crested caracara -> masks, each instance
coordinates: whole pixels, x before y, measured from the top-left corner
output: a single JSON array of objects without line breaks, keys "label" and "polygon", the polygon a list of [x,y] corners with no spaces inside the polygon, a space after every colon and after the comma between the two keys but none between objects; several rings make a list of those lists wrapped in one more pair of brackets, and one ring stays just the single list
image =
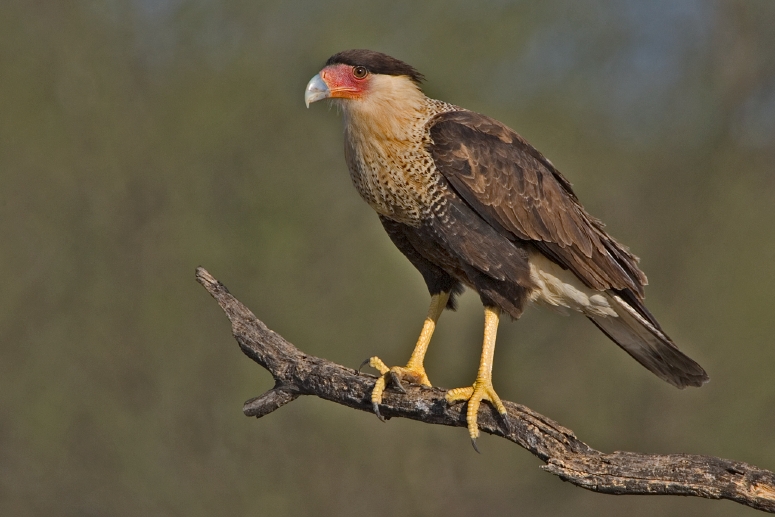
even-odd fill
[{"label": "crested caracara", "polygon": [[655,375],[677,387],[700,386],[709,379],[702,367],[679,350],[643,303],[646,280],[635,255],[605,232],[603,223],[587,213],[574,193],[568,180],[539,152],[514,131],[492,118],[425,96],[419,86],[424,77],[410,65],[382,53],[366,50],[349,50],[333,55],[306,86],[305,104],[330,97],[341,109],[344,122],[345,157],[353,184],[364,200],[376,211],[391,240],[423,276],[432,299],[420,336],[406,366],[389,368],[375,356],[368,363],[382,372],[370,397],[378,417],[383,393],[389,380],[400,389],[400,380],[431,386],[422,362],[441,311],[455,306],[455,297],[467,286],[479,293],[485,312],[483,351],[474,385],[446,392],[448,402],[467,401],[468,430],[473,441],[478,436],[477,413],[481,400],[487,400],[503,415],[507,411],[493,388],[491,373],[498,320],[503,312],[517,320],[529,302],[581,312],[620,347]]}]

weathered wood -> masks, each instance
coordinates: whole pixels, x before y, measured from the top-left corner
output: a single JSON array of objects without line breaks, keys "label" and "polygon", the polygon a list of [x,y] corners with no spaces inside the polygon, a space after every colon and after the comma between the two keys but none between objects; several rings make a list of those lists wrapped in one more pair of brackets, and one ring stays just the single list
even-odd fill
[{"label": "weathered wood", "polygon": [[[763,511],[775,513],[775,474],[747,463],[708,456],[681,454],[658,455],[627,452],[603,453],[592,448],[577,438],[572,431],[522,405],[504,400],[508,413],[507,422],[487,404],[482,405],[478,416],[479,430],[511,440],[547,463],[541,468],[573,484],[596,492],[612,494],[678,495],[730,500]],[[363,411],[372,412],[370,394],[375,377],[302,352],[263,324],[218,281],[201,267],[196,270],[196,278],[216,300],[231,321],[233,334],[244,353],[271,373],[277,383],[272,390],[246,402],[243,410],[247,416],[263,417],[301,395],[312,395]],[[380,410],[384,417],[402,417],[433,424],[467,427],[463,404],[448,406],[444,397],[446,390],[405,384],[406,394],[386,390]]]}]

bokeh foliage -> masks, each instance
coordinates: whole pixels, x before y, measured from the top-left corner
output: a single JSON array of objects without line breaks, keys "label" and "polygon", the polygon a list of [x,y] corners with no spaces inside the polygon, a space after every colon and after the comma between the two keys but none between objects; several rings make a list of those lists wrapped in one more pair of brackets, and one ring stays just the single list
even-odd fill
[{"label": "bokeh foliage", "polygon": [[[522,133],[570,178],[585,205],[638,254],[651,281],[647,303],[676,341],[707,368],[713,381],[700,390],[677,391],[642,369],[583,319],[530,310],[519,323],[502,325],[494,374],[500,396],[521,402],[556,419],[600,450],[710,453],[775,469],[775,271],[775,5],[769,0],[428,1],[136,0],[49,2],[6,0],[0,10],[0,260],[5,277],[0,298],[0,515],[473,515],[741,515],[752,511],[729,503],[675,498],[617,498],[584,492],[540,471],[537,459],[504,441],[483,437],[481,457],[472,452],[464,431],[377,418],[316,400],[301,399],[258,422],[241,416],[241,402],[272,386],[270,376],[242,356],[231,338],[226,320],[192,275],[203,264],[269,325],[307,352],[353,366],[376,352],[391,364],[406,361],[428,303],[420,277],[388,241],[375,217],[353,190],[343,163],[340,120],[322,104],[304,110],[303,87],[331,53],[354,46],[382,50],[410,62],[427,75],[427,93],[496,117]],[[452,387],[472,382],[482,334],[478,297],[467,294],[458,313],[444,315],[426,363],[433,383]]]}]

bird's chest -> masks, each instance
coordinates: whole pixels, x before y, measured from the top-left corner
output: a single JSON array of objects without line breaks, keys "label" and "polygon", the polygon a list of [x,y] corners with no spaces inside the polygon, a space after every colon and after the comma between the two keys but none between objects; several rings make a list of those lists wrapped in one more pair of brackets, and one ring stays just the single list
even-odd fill
[{"label": "bird's chest", "polygon": [[345,140],[345,155],[353,184],[363,199],[378,213],[395,221],[416,226],[433,205],[439,194],[433,161],[421,137],[412,142],[393,140],[365,139],[360,135],[347,134]]}]

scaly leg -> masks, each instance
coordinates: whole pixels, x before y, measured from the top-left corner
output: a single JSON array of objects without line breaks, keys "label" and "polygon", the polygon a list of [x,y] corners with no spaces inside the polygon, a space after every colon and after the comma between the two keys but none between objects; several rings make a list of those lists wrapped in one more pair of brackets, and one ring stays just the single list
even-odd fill
[{"label": "scaly leg", "polygon": [[400,380],[405,380],[417,384],[431,386],[423,365],[424,359],[426,353],[438,320],[450,297],[450,292],[443,292],[432,296],[430,306],[419,337],[409,361],[405,367],[387,367],[383,361],[375,356],[364,362],[380,371],[381,375],[376,382],[372,392],[371,399],[375,414],[382,420],[383,419],[379,412],[379,405],[382,401],[384,391],[390,381],[399,391],[404,392]]},{"label": "scaly leg", "polygon": [[492,368],[497,330],[501,311],[496,307],[485,307],[485,320],[483,346],[479,369],[473,386],[453,389],[447,392],[445,397],[448,403],[463,401],[468,401],[466,416],[469,433],[474,447],[479,453],[476,443],[479,433],[477,422],[477,415],[481,400],[487,400],[494,406],[501,415],[505,416],[507,412],[505,407],[496,393],[492,385]]}]

